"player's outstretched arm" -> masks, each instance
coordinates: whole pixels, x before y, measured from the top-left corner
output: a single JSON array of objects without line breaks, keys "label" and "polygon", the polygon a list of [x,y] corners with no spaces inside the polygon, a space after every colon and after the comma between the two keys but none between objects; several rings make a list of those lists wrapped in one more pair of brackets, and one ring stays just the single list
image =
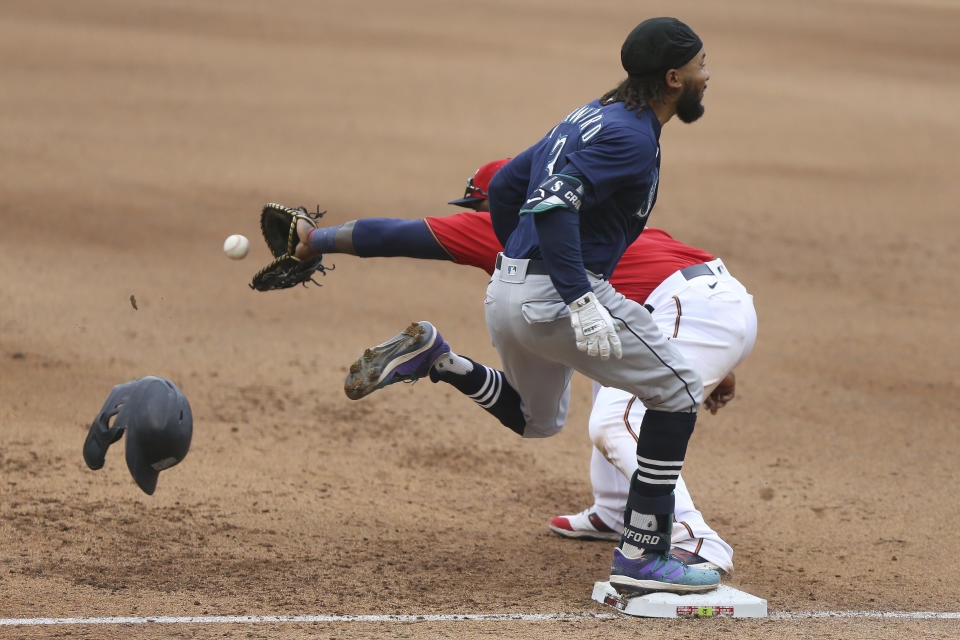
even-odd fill
[{"label": "player's outstretched arm", "polygon": [[422,219],[369,218],[350,221],[337,226],[313,228],[305,222],[298,224],[297,231],[300,242],[295,256],[302,259],[333,253],[341,253],[365,257],[404,257],[424,259],[449,259],[448,255],[438,243]]},{"label": "player's outstretched arm", "polygon": [[297,230],[299,240],[296,257],[303,260],[330,253],[340,253],[364,257],[405,257],[419,259],[450,260],[462,264],[479,267],[492,274],[496,254],[502,247],[493,235],[488,210],[488,191],[491,179],[510,159],[502,159],[489,162],[480,167],[468,181],[464,196],[447,203],[472,210],[454,215],[421,219],[369,218],[354,220],[336,226],[312,228],[306,224],[298,225]]}]

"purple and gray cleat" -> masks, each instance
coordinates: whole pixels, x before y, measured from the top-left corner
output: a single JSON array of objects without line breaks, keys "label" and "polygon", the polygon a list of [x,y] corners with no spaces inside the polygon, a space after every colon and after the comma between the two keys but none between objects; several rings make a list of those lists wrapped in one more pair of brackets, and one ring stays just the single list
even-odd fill
[{"label": "purple and gray cleat", "polygon": [[431,366],[438,357],[450,351],[450,347],[431,323],[424,321],[411,323],[404,331],[382,344],[366,349],[363,354],[350,368],[344,386],[345,394],[351,399],[360,399],[385,386],[399,382],[412,382],[428,375]]},{"label": "purple and gray cleat", "polygon": [[617,547],[614,551],[614,556],[609,583],[619,592],[643,593],[661,591],[680,593],[696,593],[709,591],[719,587],[719,572],[692,568],[675,557],[665,553],[649,552],[636,559],[627,558]]}]

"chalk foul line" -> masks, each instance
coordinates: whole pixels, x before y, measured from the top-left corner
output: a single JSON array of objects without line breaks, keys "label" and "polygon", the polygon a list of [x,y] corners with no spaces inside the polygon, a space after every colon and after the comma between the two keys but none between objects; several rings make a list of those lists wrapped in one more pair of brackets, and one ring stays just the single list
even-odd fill
[{"label": "chalk foul line", "polygon": [[782,611],[769,613],[768,619],[808,619],[831,618],[866,618],[889,619],[955,619],[960,620],[960,612],[942,612],[920,611],[912,612],[904,611]]},{"label": "chalk foul line", "polygon": [[[617,613],[549,613],[543,614],[527,613],[483,614],[357,615],[275,615],[253,616],[155,616],[133,617],[75,617],[53,618],[0,618],[0,626],[100,625],[145,624],[241,624],[264,623],[355,623],[481,621],[562,621],[618,619],[628,617]],[[768,619],[781,620],[837,618],[928,619],[960,619],[960,612],[848,611],[782,611],[769,613]]]},{"label": "chalk foul line", "polygon": [[29,626],[60,625],[163,624],[232,624],[255,623],[304,623],[327,622],[337,623],[352,622],[406,622],[481,621],[561,621],[621,618],[616,613],[552,614],[510,613],[502,614],[432,614],[410,615],[403,614],[389,615],[276,615],[254,616],[158,616],[136,617],[70,618],[22,618],[0,619],[0,626],[9,625]]}]

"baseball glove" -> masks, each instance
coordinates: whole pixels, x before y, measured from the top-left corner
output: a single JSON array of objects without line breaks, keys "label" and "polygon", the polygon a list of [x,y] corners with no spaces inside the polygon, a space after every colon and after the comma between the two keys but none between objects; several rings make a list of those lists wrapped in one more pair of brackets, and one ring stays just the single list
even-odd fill
[{"label": "baseball glove", "polygon": [[299,284],[305,285],[308,281],[320,285],[312,278],[317,271],[323,274],[333,267],[326,267],[321,263],[322,255],[307,259],[301,259],[295,255],[299,240],[297,225],[300,220],[306,220],[313,228],[317,228],[317,221],[326,212],[310,212],[304,207],[292,208],[278,203],[268,203],[263,208],[261,215],[261,232],[268,246],[275,259],[256,273],[253,277],[250,287],[259,291],[265,291],[289,288]]}]

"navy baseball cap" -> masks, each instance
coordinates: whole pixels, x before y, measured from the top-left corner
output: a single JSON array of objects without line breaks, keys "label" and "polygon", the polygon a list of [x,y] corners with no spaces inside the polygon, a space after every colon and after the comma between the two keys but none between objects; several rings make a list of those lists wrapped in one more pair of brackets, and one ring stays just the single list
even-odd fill
[{"label": "navy baseball cap", "polygon": [[464,195],[462,198],[447,203],[453,205],[469,207],[490,197],[488,191],[490,182],[497,171],[511,160],[507,158],[485,164],[476,170],[475,174],[468,180]]},{"label": "navy baseball cap", "polygon": [[687,25],[676,18],[668,17],[658,17],[643,21],[628,35],[621,48],[621,59],[623,68],[632,76],[645,76],[684,66],[703,48],[703,43],[697,34]]}]

